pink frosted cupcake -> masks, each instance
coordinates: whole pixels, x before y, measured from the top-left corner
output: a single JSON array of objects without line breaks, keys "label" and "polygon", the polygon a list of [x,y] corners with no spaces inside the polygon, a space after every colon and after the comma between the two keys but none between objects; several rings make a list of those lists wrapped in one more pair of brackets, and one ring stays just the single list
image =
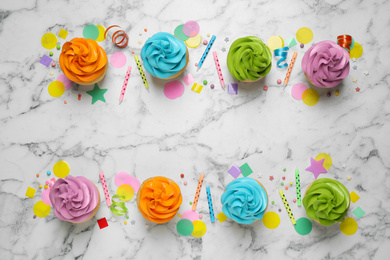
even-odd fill
[{"label": "pink frosted cupcake", "polygon": [[74,223],[79,223],[84,222],[92,218],[98,211],[100,203],[100,195],[98,189],[91,181],[84,177],[80,176],[75,177],[67,176],[66,178],[57,180],[54,184],[49,195],[51,203],[57,217],[62,220]]},{"label": "pink frosted cupcake", "polygon": [[321,88],[331,88],[337,86],[342,80],[348,76],[350,68],[349,63],[349,53],[343,48],[334,42],[332,41],[322,41],[309,48],[304,55],[301,63],[303,72],[309,81],[314,85]]}]

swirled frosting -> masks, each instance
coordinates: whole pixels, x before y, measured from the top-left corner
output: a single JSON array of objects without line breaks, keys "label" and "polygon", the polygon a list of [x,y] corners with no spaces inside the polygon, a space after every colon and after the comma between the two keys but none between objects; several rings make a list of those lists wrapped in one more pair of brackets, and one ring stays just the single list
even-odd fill
[{"label": "swirled frosting", "polygon": [[143,60],[143,64],[147,72],[149,72],[152,76],[164,79],[169,78],[180,72],[187,64],[187,49],[185,43],[172,35],[168,33],[163,32],[159,32],[154,35],[146,41],[141,51],[141,59]]},{"label": "swirled frosting", "polygon": [[264,214],[267,207],[268,201],[267,193],[264,189],[258,182],[251,178],[238,178],[233,181],[227,185],[226,189],[221,198],[222,208],[223,213],[229,218],[232,219],[241,224],[251,224],[256,220],[262,218]]},{"label": "swirled frosting", "polygon": [[62,220],[76,223],[85,221],[91,217],[94,213],[94,211],[98,204],[100,197],[96,186],[86,178],[81,176],[73,177],[68,175],[66,178],[57,180],[50,191],[49,197],[57,217]]},{"label": "swirled frosting", "polygon": [[323,41],[314,45],[308,49],[305,53],[301,63],[303,72],[305,73],[307,77],[315,86],[325,88],[329,88],[334,87],[340,83],[344,78],[348,76],[350,68],[349,63],[349,53],[343,48],[334,42],[332,41]]},{"label": "swirled frosting", "polygon": [[271,69],[272,55],[270,50],[258,37],[252,36],[248,36],[246,37],[240,38],[234,41],[229,50],[227,59],[227,63],[229,71],[233,77],[240,81],[244,81],[248,80],[255,81],[263,77],[268,74]]},{"label": "swirled frosting", "polygon": [[105,52],[102,47],[99,46],[95,40],[79,38],[75,38],[70,41],[65,43],[62,48],[62,51],[59,58],[60,66],[62,70],[68,79],[77,83],[82,84],[86,84],[93,83],[105,74],[107,66],[107,57]]},{"label": "swirled frosting", "polygon": [[179,187],[176,183],[169,179],[164,177],[154,177],[148,179],[144,181],[140,188],[137,195],[137,199],[138,207],[140,211],[144,218],[150,221],[157,223],[165,223],[171,220],[175,216],[179,209],[181,205],[182,201],[182,197],[181,192]]},{"label": "swirled frosting", "polygon": [[311,219],[317,221],[324,226],[328,226],[338,222],[342,221],[347,213],[349,207],[350,201],[350,196],[348,191],[343,184],[338,181],[331,179],[326,178],[322,178],[314,181],[306,192],[306,193],[303,199],[303,204],[305,208],[307,216]]}]

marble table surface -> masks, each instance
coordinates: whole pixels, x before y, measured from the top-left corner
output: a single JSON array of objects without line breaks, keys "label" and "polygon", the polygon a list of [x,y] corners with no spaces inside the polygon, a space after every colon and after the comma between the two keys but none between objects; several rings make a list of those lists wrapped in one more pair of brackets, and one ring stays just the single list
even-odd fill
[{"label": "marble table surface", "polygon": [[[390,159],[390,113],[389,70],[390,66],[389,1],[350,1],[336,0],[314,1],[205,1],[172,0],[146,1],[54,1],[4,0],[0,5],[0,259],[292,259],[388,259],[390,243]],[[250,177],[259,180],[267,189],[270,201],[276,202],[267,209],[277,213],[281,220],[279,228],[267,229],[261,221],[245,226],[230,221],[211,223],[204,187],[197,208],[207,226],[207,232],[202,238],[182,237],[176,231],[177,218],[166,224],[151,224],[140,215],[134,199],[127,203],[130,218],[125,226],[123,217],[113,217],[102,195],[100,209],[92,220],[77,225],[57,220],[53,211],[45,218],[33,218],[33,205],[39,200],[42,191],[37,187],[48,179],[46,173],[59,160],[68,161],[72,174],[85,176],[95,183],[103,195],[98,172],[104,171],[110,193],[115,194],[114,175],[120,171],[127,171],[141,181],[154,176],[167,176],[181,186],[183,201],[179,214],[191,207],[200,173],[205,175],[204,186],[210,186],[216,214],[221,212],[220,198],[225,188],[233,179],[226,171],[233,165],[248,163],[254,172]],[[200,71],[193,65],[201,58],[205,45],[189,50],[190,62],[182,76],[191,73],[197,82],[209,81],[199,95],[186,87],[183,97],[173,100],[167,99],[162,92],[166,81],[154,79],[147,74],[151,90],[146,92],[135,66],[132,50],[139,54],[143,43],[155,33],[162,31],[173,33],[173,29],[189,20],[198,21],[202,39],[210,39],[206,34],[217,35],[213,49],[218,53],[226,83],[236,82],[229,74],[226,64],[227,50],[236,38],[255,34],[265,42],[273,34],[286,39],[294,35],[300,27],[311,27],[315,38],[302,49],[295,45],[298,56],[289,84],[285,87],[276,83],[277,79],[284,79],[287,69],[277,69],[274,57],[272,71],[258,83],[239,83],[238,95],[231,95],[221,89],[212,56],[208,56]],[[63,28],[69,32],[67,40],[82,36],[83,28],[89,24],[109,26],[118,23],[130,36],[128,48],[120,49],[107,40],[100,43],[109,56],[116,51],[124,51],[128,65],[119,69],[111,66],[99,87],[108,89],[105,95],[106,103],[99,101],[92,105],[88,93],[94,86],[75,86],[56,99],[47,94],[48,85],[62,73],[58,65],[53,68],[39,64],[40,57],[49,52],[41,46],[41,35],[50,32],[57,34]],[[319,176],[337,179],[360,196],[360,200],[351,204],[348,216],[357,220],[359,230],[352,236],[343,235],[338,224],[323,228],[314,222],[312,232],[305,236],[297,234],[286,213],[278,193],[283,175],[287,181],[294,181],[294,169],[300,169],[302,190],[315,179],[306,169],[311,158],[323,152],[330,154],[334,163],[327,173]],[[351,73],[337,88],[319,91],[320,99],[317,105],[311,107],[292,98],[290,91],[293,83],[309,84],[301,70],[302,55],[314,42],[336,39],[339,34],[349,34],[364,47],[364,56],[351,62]],[[285,193],[296,218],[306,217],[305,210],[292,202],[296,190],[292,187]],[[127,66],[133,69],[124,101],[119,106],[118,99]],[[38,189],[34,199],[26,198],[25,193],[28,186]],[[110,226],[99,230],[96,220],[105,216]],[[359,206],[367,213],[360,220],[351,212]],[[59,52],[54,48],[54,60],[58,62]],[[215,83],[215,89],[210,89],[210,83]],[[66,41],[59,39],[61,45]]]}]

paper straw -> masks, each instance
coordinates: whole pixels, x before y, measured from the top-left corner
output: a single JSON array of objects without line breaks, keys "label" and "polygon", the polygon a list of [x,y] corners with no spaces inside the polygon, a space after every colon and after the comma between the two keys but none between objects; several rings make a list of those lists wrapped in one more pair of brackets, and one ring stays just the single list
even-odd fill
[{"label": "paper straw", "polygon": [[299,170],[297,169],[295,170],[296,186],[297,201],[297,205],[300,206],[301,206],[301,196],[300,183],[300,179]]},{"label": "paper straw", "polygon": [[288,70],[286,74],[286,76],[284,80],[284,85],[286,86],[289,80],[294,64],[297,56],[297,52],[294,52],[293,56],[289,65]]},{"label": "paper straw", "polygon": [[138,69],[140,73],[143,83],[147,91],[148,90],[149,92],[149,86],[147,81],[139,59],[137,55],[134,55],[135,60],[137,64]]},{"label": "paper straw", "polygon": [[217,71],[220,81],[221,87],[224,88],[225,88],[224,78],[223,80],[223,78],[221,69],[217,54],[217,52],[215,51],[213,51],[213,54],[216,67]]},{"label": "paper straw", "polygon": [[288,214],[293,225],[297,224],[295,219],[288,203],[283,192],[283,190],[279,190],[280,197],[282,198],[284,205]]},{"label": "paper straw", "polygon": [[104,193],[105,195],[107,206],[109,207],[111,206],[111,202],[107,187],[105,179],[103,172],[99,172],[101,173],[99,174],[101,179],[102,184]]},{"label": "paper straw", "polygon": [[213,205],[210,191],[210,187],[207,186],[206,189],[207,196],[209,208],[211,222],[214,223],[215,221],[214,213],[213,209]]},{"label": "paper straw", "polygon": [[122,88],[121,93],[119,99],[119,104],[121,104],[123,100],[127,86],[131,71],[132,67],[130,66],[129,66],[127,71],[126,74],[124,82]]}]

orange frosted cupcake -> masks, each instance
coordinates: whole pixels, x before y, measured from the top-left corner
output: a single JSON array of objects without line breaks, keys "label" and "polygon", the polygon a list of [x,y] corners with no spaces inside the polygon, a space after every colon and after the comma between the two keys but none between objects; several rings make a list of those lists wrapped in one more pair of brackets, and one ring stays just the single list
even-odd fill
[{"label": "orange frosted cupcake", "polygon": [[140,187],[137,196],[137,204],[140,211],[144,218],[152,222],[161,224],[168,222],[175,217],[181,205],[182,201],[182,197],[180,189],[178,185],[169,178],[161,177],[153,177],[144,181]]},{"label": "orange frosted cupcake", "polygon": [[59,58],[60,67],[68,79],[82,85],[91,85],[98,82],[104,78],[108,67],[107,56],[103,48],[99,46],[95,40],[79,38],[75,38],[70,41],[65,43],[62,48],[62,51]]}]

